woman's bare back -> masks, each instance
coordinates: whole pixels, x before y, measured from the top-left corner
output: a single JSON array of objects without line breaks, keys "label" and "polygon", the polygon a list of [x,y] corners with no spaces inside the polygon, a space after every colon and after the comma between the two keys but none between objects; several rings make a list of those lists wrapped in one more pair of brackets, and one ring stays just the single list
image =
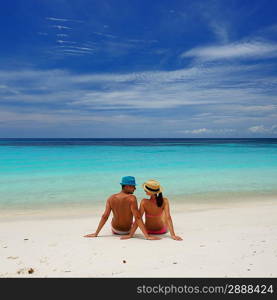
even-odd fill
[{"label": "woman's bare back", "polygon": [[158,205],[152,201],[148,199],[143,199],[141,204],[143,205],[145,212],[145,225],[148,231],[149,230],[161,230],[165,225],[166,224],[165,219],[164,208],[164,204],[160,207],[156,206]]}]

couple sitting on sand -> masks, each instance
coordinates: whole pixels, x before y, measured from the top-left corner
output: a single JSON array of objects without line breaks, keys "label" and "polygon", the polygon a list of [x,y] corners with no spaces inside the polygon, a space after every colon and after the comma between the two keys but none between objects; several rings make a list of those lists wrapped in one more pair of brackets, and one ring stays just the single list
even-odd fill
[{"label": "couple sitting on sand", "polygon": [[[136,188],[135,178],[132,176],[127,176],[122,178],[121,184],[122,188],[121,192],[113,195],[108,198],[106,204],[106,208],[99,223],[98,227],[95,233],[85,235],[85,237],[97,237],[102,228],[108,219],[111,211],[113,212],[113,218],[111,224],[111,229],[113,234],[122,235],[121,239],[127,239],[132,238],[138,226],[139,226],[146,239],[151,240],[157,240],[161,238],[155,236],[151,236],[151,234],[166,234],[169,228],[171,236],[174,240],[181,240],[183,239],[175,234],[169,208],[169,202],[167,198],[163,197],[162,192],[162,188],[157,180],[150,180],[144,183],[143,186],[144,190],[149,197],[142,200],[140,204],[140,208],[138,210],[137,199],[133,194]],[[144,212],[145,214],[145,225],[142,219]],[[135,220],[133,223],[133,216]]]}]

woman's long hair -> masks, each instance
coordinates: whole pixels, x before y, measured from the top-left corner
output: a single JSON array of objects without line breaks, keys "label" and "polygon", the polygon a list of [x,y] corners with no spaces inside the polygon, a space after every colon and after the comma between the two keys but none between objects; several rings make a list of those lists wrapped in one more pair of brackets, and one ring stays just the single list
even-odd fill
[{"label": "woman's long hair", "polygon": [[156,202],[158,207],[161,207],[163,204],[163,196],[161,192],[157,194],[155,194],[156,198]]}]

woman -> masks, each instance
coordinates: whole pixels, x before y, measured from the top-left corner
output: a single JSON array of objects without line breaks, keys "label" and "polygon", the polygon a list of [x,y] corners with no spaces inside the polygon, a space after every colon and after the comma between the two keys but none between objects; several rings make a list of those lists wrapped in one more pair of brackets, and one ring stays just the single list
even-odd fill
[{"label": "woman", "polygon": [[[140,204],[140,210],[141,218],[145,214],[145,226],[147,230],[148,234],[166,234],[169,228],[171,236],[174,240],[181,240],[183,239],[175,234],[171,217],[169,207],[169,202],[167,198],[163,197],[162,192],[163,190],[158,181],[154,180],[149,180],[142,185],[146,193],[149,197],[148,199],[144,198]],[[135,222],[131,229],[130,234],[120,238],[124,239],[132,238],[138,226]]]}]

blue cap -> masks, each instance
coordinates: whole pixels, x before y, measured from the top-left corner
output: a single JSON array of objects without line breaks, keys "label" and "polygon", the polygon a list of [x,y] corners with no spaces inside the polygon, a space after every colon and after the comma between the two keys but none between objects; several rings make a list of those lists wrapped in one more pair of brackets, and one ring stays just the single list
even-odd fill
[{"label": "blue cap", "polygon": [[124,178],[123,176],[120,184],[123,185],[129,185],[136,186],[135,177],[131,176],[125,176]]}]

